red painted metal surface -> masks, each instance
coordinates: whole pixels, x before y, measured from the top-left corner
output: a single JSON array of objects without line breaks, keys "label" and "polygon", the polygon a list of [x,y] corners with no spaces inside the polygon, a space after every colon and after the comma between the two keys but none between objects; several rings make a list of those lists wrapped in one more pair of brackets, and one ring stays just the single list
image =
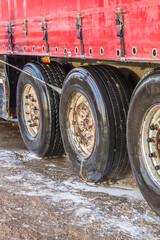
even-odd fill
[{"label": "red painted metal surface", "polygon": [[[42,18],[46,18],[49,49],[49,56],[76,57],[81,57],[81,48],[80,41],[77,37],[76,20],[76,13],[81,13],[82,21],[82,29],[84,48],[85,53],[83,57],[88,58],[111,59],[116,60],[122,58],[116,56],[116,50],[121,49],[120,38],[116,36],[117,34],[117,27],[115,23],[116,13],[116,9],[120,7],[123,9],[123,14],[124,24],[123,28],[124,34],[125,58],[127,60],[131,60],[160,61],[160,0],[154,0],[92,0],[88,1],[84,0],[57,0],[0,0],[0,54],[34,55],[47,55],[46,48],[46,43],[43,39],[42,24]],[[8,41],[7,23],[11,22],[14,50],[11,54],[11,50],[7,47],[11,44]],[[27,21],[27,35],[24,36],[22,22],[25,18]],[[132,47],[136,47],[137,52],[135,56],[132,52]],[[154,57],[152,53],[154,48],[156,48],[157,52]],[[103,47],[104,51],[103,55],[100,54],[100,48]],[[78,55],[75,51],[75,47],[78,47]],[[89,49],[92,48],[92,55],[89,54]],[[55,51],[57,46],[58,52]],[[65,48],[68,50],[64,53]]]}]

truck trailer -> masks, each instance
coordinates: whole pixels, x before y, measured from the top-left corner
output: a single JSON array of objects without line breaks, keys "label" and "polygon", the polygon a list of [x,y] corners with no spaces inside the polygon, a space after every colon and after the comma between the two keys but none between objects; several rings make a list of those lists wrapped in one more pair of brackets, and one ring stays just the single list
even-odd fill
[{"label": "truck trailer", "polygon": [[141,192],[152,209],[160,216],[160,66],[160,1],[154,0],[72,0],[68,1],[60,0],[0,0],[0,61],[4,66],[0,76],[0,117],[7,120],[18,119],[18,123],[23,140],[28,149],[39,157],[58,156],[67,155],[71,161],[78,174],[86,181],[95,183],[107,180],[114,180],[122,178],[131,168]]}]

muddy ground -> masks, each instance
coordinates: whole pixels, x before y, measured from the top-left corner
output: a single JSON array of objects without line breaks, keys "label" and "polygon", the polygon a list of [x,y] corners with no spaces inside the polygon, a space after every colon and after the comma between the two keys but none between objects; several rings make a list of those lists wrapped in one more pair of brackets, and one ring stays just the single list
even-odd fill
[{"label": "muddy ground", "polygon": [[93,240],[97,239],[116,240],[122,239],[131,240],[129,239],[147,240],[160,239],[160,219],[149,207],[144,200],[133,179],[132,175],[121,181],[110,185],[106,183],[99,185],[88,185],[81,180],[74,172],[68,158],[57,159],[59,158],[41,159],[29,153],[24,145],[20,136],[17,124],[1,121],[0,124],[0,240],[19,240],[23,239],[32,240],[43,240],[60,239],[69,240]]}]

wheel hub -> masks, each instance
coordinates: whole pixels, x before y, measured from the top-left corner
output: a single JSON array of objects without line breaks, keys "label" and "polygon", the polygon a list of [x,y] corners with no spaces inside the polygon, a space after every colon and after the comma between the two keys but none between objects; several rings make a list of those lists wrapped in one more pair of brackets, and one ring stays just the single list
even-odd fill
[{"label": "wheel hub", "polygon": [[154,104],[147,113],[144,119],[142,126],[142,130],[141,135],[142,133],[142,139],[141,146],[142,154],[147,171],[153,181],[160,187],[160,104]]},{"label": "wheel hub", "polygon": [[80,93],[77,93],[72,97],[70,102],[68,105],[67,113],[68,117],[67,124],[70,138],[74,147],[75,151],[84,159],[86,159],[90,157],[93,151],[95,142],[95,124],[92,112],[88,101],[84,95]]},{"label": "wheel hub", "polygon": [[27,84],[24,89],[23,94],[23,110],[24,120],[28,131],[30,135],[34,138],[38,135],[39,130],[40,120],[39,106],[38,99],[33,87],[29,84]]}]

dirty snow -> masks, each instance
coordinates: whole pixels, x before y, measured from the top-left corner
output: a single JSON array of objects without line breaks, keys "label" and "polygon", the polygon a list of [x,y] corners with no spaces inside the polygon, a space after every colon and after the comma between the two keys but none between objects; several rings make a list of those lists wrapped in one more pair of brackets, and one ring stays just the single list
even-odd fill
[{"label": "dirty snow", "polygon": [[[3,197],[0,198],[1,215],[0,222],[0,234],[4,229],[8,229],[12,231],[10,225],[16,229],[14,238],[10,237],[4,230],[5,238],[0,236],[0,240],[15,239],[81,239],[86,240],[93,239],[139,239],[137,240],[146,239],[160,239],[160,219],[148,206],[135,183],[132,176],[129,176],[134,184],[128,184],[128,178],[117,183],[105,183],[98,185],[90,185],[85,183],[75,174],[69,161],[66,157],[61,159],[56,158],[42,159],[38,158],[26,150],[19,135],[19,130],[15,135],[16,126],[11,127],[11,132],[8,138],[12,138],[12,145],[8,146],[6,141],[6,147],[3,141],[0,150],[0,189],[4,192],[5,206],[3,203]],[[14,136],[12,136],[12,130],[14,130],[14,135],[18,140],[14,142]],[[19,219],[23,220],[14,225]],[[2,229],[1,227],[2,222],[4,224]]]}]

